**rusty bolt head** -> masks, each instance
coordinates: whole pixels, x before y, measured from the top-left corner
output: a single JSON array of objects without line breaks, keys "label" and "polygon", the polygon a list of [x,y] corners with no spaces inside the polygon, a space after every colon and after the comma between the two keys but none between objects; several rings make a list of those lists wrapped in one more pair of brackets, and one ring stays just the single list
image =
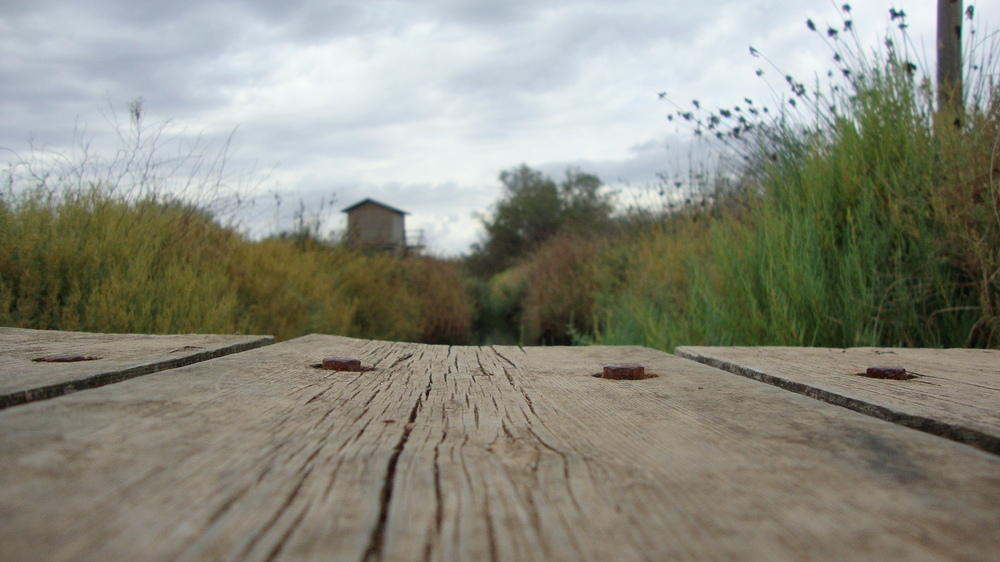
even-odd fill
[{"label": "rusty bolt head", "polygon": [[358,372],[362,371],[361,362],[358,358],[353,358],[333,357],[335,358],[324,358],[322,362],[322,369],[327,370],[353,372]]},{"label": "rusty bolt head", "polygon": [[611,364],[604,366],[603,371],[602,378],[620,380],[637,380],[645,378],[645,370],[643,366],[638,364]]},{"label": "rusty bolt head", "polygon": [[869,378],[900,380],[906,380],[908,377],[906,370],[901,367],[874,366],[866,368],[865,376]]}]

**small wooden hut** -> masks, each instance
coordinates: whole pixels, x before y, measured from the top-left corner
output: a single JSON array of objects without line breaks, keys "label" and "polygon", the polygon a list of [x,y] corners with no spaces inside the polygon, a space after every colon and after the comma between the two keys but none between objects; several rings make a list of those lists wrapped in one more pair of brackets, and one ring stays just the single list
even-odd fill
[{"label": "small wooden hut", "polygon": [[408,213],[372,199],[367,198],[342,210],[348,217],[348,223],[346,239],[348,244],[368,249],[385,250],[402,253],[406,251],[407,245],[406,240],[405,217]]}]

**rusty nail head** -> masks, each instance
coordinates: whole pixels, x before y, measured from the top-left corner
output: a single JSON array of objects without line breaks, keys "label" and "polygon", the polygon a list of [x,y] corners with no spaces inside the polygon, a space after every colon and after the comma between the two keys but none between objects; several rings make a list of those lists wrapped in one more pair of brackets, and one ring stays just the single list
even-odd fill
[{"label": "rusty nail head", "polygon": [[637,380],[645,378],[645,370],[643,366],[638,364],[611,364],[604,366],[603,371],[602,378],[620,380]]},{"label": "rusty nail head", "polygon": [[906,380],[908,377],[906,370],[901,367],[874,366],[866,368],[865,376],[872,378],[899,380]]},{"label": "rusty nail head", "polygon": [[334,357],[332,358],[324,358],[322,362],[322,369],[325,370],[341,371],[354,372],[358,372],[362,371],[360,359],[354,358]]}]

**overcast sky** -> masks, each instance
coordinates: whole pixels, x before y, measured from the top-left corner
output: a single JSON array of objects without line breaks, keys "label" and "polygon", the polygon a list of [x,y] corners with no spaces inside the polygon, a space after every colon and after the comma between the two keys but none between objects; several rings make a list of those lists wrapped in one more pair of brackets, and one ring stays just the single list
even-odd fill
[{"label": "overcast sky", "polygon": [[[831,67],[829,49],[804,25],[807,18],[840,26],[839,3],[822,0],[496,0],[0,0],[0,141],[5,161],[28,152],[29,142],[61,151],[73,142],[75,128],[84,130],[95,147],[107,146],[112,136],[109,103],[126,123],[128,102],[141,96],[147,124],[171,120],[170,134],[198,135],[216,147],[235,130],[228,168],[253,175],[244,195],[257,201],[239,220],[257,235],[288,227],[299,199],[313,210],[325,199],[328,228],[341,227],[340,209],[368,196],[410,212],[407,228],[424,230],[430,250],[442,256],[465,252],[480,232],[473,213],[487,211],[500,195],[499,171],[524,163],[558,177],[570,164],[600,176],[606,184],[642,190],[656,185],[658,173],[673,174],[684,161],[690,133],[665,119],[673,109],[656,95],[662,91],[684,106],[696,98],[706,107],[732,106],[747,96],[767,103],[773,94],[754,71],[763,68],[775,89],[783,86],[782,76],[748,54],[750,45],[805,83]],[[933,64],[935,2],[867,0],[852,3],[854,23],[864,44],[874,46],[889,28],[889,8],[906,10],[911,35]],[[980,25],[996,22],[1000,8],[992,1],[974,3]]]}]

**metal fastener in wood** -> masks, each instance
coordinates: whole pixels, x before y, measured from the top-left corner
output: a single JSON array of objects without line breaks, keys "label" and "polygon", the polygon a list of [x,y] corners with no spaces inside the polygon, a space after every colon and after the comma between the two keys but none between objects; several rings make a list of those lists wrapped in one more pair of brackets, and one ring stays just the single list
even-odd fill
[{"label": "metal fastener in wood", "polygon": [[622,364],[612,364],[604,366],[601,378],[619,380],[639,380],[647,377],[643,365],[628,363]]},{"label": "metal fastener in wood", "polygon": [[905,369],[901,367],[879,366],[874,366],[866,368],[865,376],[871,378],[898,380],[905,380],[909,378]]},{"label": "metal fastener in wood", "polygon": [[329,358],[324,358],[322,362],[322,370],[328,370],[350,372],[358,372],[362,371],[361,361],[356,358],[333,357]]}]

